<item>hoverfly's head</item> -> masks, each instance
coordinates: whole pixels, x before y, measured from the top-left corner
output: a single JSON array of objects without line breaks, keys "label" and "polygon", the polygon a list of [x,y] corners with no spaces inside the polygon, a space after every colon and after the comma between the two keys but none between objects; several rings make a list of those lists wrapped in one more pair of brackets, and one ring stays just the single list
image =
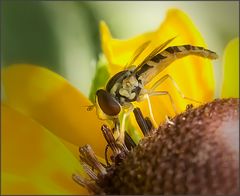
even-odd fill
[{"label": "hoverfly's head", "polygon": [[108,92],[102,89],[99,89],[96,93],[96,103],[100,108],[103,113],[108,116],[112,116],[111,117],[115,116],[119,114],[121,110],[121,106],[119,102]]}]

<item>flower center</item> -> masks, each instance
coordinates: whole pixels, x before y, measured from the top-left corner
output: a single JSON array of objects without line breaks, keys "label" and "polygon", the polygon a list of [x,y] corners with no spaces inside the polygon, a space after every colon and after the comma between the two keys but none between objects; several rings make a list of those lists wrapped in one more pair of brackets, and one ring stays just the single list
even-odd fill
[{"label": "flower center", "polygon": [[[100,163],[89,145],[80,148],[80,157],[83,167],[90,178],[86,179],[74,174],[73,179],[93,193],[98,194],[203,194],[236,194],[238,191],[239,152],[238,145],[232,145],[232,137],[226,137],[226,133],[235,134],[239,133],[237,126],[224,126],[230,122],[239,122],[239,99],[222,99],[208,103],[197,108],[188,107],[185,112],[171,119],[171,123],[163,123],[157,130],[153,130],[149,119],[143,117],[140,109],[135,109],[134,113],[139,126],[146,137],[141,140],[138,145],[134,143],[129,135],[126,134],[125,143],[121,144],[114,139],[112,131],[105,125],[101,129],[108,144],[105,151],[106,164]],[[112,153],[108,157],[108,149],[111,149]]]}]

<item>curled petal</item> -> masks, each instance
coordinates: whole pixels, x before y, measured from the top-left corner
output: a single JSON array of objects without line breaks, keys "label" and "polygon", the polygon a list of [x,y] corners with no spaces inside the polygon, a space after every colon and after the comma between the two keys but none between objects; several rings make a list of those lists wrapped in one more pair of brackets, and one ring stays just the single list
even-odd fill
[{"label": "curled petal", "polygon": [[81,93],[63,78],[55,73],[45,68],[31,65],[12,65],[2,70],[2,74],[4,93],[4,102],[21,112],[31,117],[58,136],[71,143],[77,146],[82,146],[86,144],[90,144],[98,155],[103,155],[104,151],[105,142],[101,134],[101,128],[102,122],[97,117],[95,111],[87,111],[87,106],[92,105],[92,103]]}]

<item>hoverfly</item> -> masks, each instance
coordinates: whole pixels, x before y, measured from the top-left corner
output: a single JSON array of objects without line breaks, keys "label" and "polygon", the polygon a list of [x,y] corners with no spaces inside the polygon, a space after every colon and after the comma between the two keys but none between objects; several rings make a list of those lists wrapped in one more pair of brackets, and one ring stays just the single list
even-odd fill
[{"label": "hoverfly", "polygon": [[157,75],[162,71],[174,61],[180,58],[190,55],[196,55],[204,58],[213,59],[217,59],[217,54],[214,52],[209,50],[202,47],[190,45],[171,46],[164,49],[175,37],[168,40],[154,49],[140,64],[136,66],[132,66],[132,65],[142,52],[146,49],[150,42],[146,42],[141,45],[134,53],[131,59],[127,65],[126,65],[124,70],[117,73],[107,82],[105,89],[101,89],[97,90],[96,95],[96,101],[95,105],[97,109],[98,116],[102,113],[107,116],[107,118],[117,122],[118,116],[123,108],[123,117],[121,126],[119,131],[118,142],[119,140],[122,144],[124,140],[125,125],[125,121],[134,108],[132,102],[137,101],[137,102],[147,100],[149,108],[150,118],[154,126],[157,127],[156,123],[153,116],[150,100],[149,96],[168,95],[174,108],[174,104],[170,94],[165,91],[155,91],[158,85],[160,84],[168,78],[170,78],[176,88],[178,92],[183,98],[188,99],[194,101],[193,99],[188,98],[184,96],[175,82],[170,75],[166,75],[159,79],[150,89],[146,89],[145,86],[147,84]]}]

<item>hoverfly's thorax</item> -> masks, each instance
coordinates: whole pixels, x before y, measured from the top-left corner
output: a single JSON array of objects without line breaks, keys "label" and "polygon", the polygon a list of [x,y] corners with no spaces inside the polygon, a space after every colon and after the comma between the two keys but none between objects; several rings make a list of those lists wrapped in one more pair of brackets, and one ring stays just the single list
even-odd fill
[{"label": "hoverfly's thorax", "polygon": [[112,90],[116,84],[121,83],[121,81],[125,78],[130,75],[129,70],[126,70],[119,72],[112,77],[111,77],[106,86],[106,91],[110,92]]},{"label": "hoverfly's thorax", "polygon": [[106,90],[116,98],[116,100],[118,100],[121,105],[124,105],[124,103],[129,102],[136,101],[137,98],[142,88],[141,81],[136,78],[135,73],[133,76],[131,70],[125,70],[123,71],[118,73],[112,77],[109,81],[106,86]]}]

